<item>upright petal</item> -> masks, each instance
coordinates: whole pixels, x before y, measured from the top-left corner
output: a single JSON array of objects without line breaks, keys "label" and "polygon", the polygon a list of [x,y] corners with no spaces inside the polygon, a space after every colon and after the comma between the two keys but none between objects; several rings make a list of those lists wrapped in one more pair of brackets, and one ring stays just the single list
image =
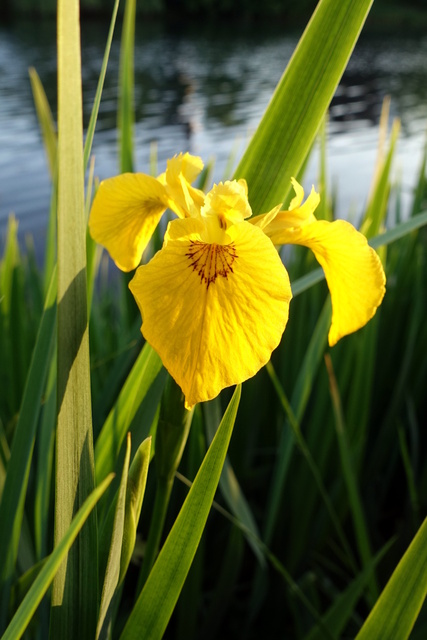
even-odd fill
[{"label": "upright petal", "polygon": [[280,212],[282,204],[280,203],[267,213],[258,215],[251,218],[249,221],[251,223],[265,231],[265,230],[273,221]]},{"label": "upright petal", "polygon": [[165,187],[155,178],[144,174],[133,174],[128,173],[102,181],[100,185],[93,203],[89,219],[89,227],[92,237],[107,249],[117,266],[124,271],[129,271],[137,267],[140,262],[143,253],[163,213],[168,205],[168,201]]},{"label": "upright petal", "polygon": [[201,172],[203,168],[203,163],[201,159],[188,153],[181,153],[173,158],[168,160],[166,172],[159,177],[166,186],[168,197],[168,207],[180,217],[194,217],[198,216],[203,205],[205,196],[203,191],[191,186],[191,184]]},{"label": "upright petal", "polygon": [[252,215],[252,211],[247,198],[247,184],[245,180],[240,179],[214,185],[210,192],[206,196],[204,205],[201,209],[201,215],[204,220],[206,227],[206,231],[204,239],[208,242],[215,242],[221,244],[227,244],[230,240],[226,230],[230,227],[241,222]]},{"label": "upright petal", "polygon": [[289,206],[289,210],[280,211],[273,215],[274,209],[270,213],[257,216],[252,222],[262,227],[266,234],[270,237],[283,229],[298,228],[312,223],[316,221],[314,212],[320,201],[320,197],[313,187],[307,199],[302,203],[304,196],[304,191],[301,185],[293,178],[291,180],[296,194]]},{"label": "upright petal", "polygon": [[288,275],[273,245],[260,229],[244,222],[230,228],[231,242],[225,245],[207,243],[202,240],[204,223],[201,219],[174,220],[169,226],[163,249],[146,265],[139,268],[130,284],[143,318],[142,333],[147,340],[158,352],[165,366],[183,390],[188,408],[199,402],[214,398],[225,387],[242,382],[255,374],[268,360],[279,343],[287,321],[291,293]]},{"label": "upright petal", "polygon": [[215,185],[207,195],[201,213],[204,217],[217,216],[222,222],[223,230],[232,224],[236,224],[251,216],[252,212],[248,199],[247,183],[244,179],[228,181]]},{"label": "upright petal", "polygon": [[377,254],[368,244],[366,238],[349,223],[343,220],[331,222],[321,220],[298,228],[286,229],[273,233],[270,237],[274,244],[297,244],[309,247],[322,267],[330,290],[332,303],[332,321],[329,333],[329,343],[332,347],[340,338],[361,328],[372,318],[381,302],[385,292],[385,276],[381,262]]}]

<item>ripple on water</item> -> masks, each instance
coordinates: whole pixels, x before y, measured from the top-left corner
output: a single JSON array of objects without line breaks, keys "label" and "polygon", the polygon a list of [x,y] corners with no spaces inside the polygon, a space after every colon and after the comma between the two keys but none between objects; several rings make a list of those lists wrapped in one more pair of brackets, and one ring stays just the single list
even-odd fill
[{"label": "ripple on water", "polygon": [[[263,113],[297,42],[294,36],[257,31],[250,34],[231,32],[170,33],[161,27],[149,31],[137,30],[135,59],[136,169],[148,172],[151,146],[156,143],[160,171],[170,155],[186,150],[202,156],[204,161],[215,158],[214,181],[222,179],[231,153],[237,161]],[[427,95],[427,39],[399,37],[364,38],[358,44],[333,101],[330,114],[329,178],[338,188],[338,213],[346,217],[351,210],[360,213],[368,193],[376,156],[378,120],[384,96],[390,94],[392,115],[402,118],[402,134],[398,149],[398,167],[404,184],[409,190],[415,179],[424,141]],[[32,25],[22,23],[0,33],[0,234],[4,233],[8,215],[12,211],[19,217],[21,234],[31,232],[43,239],[50,202],[50,181],[34,108],[28,76],[28,66],[35,65],[55,113],[56,90],[55,35],[53,23],[39,25],[36,35]],[[117,38],[112,48],[93,149],[96,159],[96,173],[101,179],[118,173],[116,124],[119,43]],[[82,42],[84,125],[88,123],[109,25],[93,23],[83,25]],[[316,182],[318,160],[315,152],[308,166],[305,184]]]}]

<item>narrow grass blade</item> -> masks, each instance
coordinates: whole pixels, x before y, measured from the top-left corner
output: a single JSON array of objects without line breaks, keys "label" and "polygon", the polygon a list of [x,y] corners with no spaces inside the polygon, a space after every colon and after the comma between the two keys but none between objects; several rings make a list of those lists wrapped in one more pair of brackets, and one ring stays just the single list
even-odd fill
[{"label": "narrow grass blade", "polygon": [[[107,561],[105,569],[105,577],[103,583],[99,613],[96,632],[96,640],[101,637],[108,638],[108,628],[109,620],[107,617],[108,610],[119,582],[121,553],[123,540],[123,532],[125,519],[126,495],[131,448],[131,443],[130,434],[128,434],[125,458],[119,489],[113,507],[111,511],[113,520],[112,527],[108,526],[110,524],[107,518],[107,535],[108,541],[105,541],[105,550],[107,553]],[[104,569],[102,562],[103,548],[100,544],[100,569]]]},{"label": "narrow grass blade", "polygon": [[[307,349],[292,393],[291,404],[292,413],[295,417],[298,424],[302,420],[308,401],[316,374],[325,348],[330,322],[331,307],[329,297],[319,318]],[[277,446],[277,453],[271,481],[268,492],[264,517],[263,541],[267,546],[271,542],[281,510],[281,503],[283,492],[288,475],[290,465],[296,442],[295,432],[290,428],[289,422],[286,417],[283,422]],[[265,573],[258,568],[252,588],[250,619],[257,614],[265,596]]]},{"label": "narrow grass blade", "polygon": [[[415,476],[415,474],[404,431],[401,425],[399,424],[398,429],[398,433],[401,457],[405,472],[411,504],[414,524],[416,524],[415,528],[419,527],[419,518],[420,504]],[[408,412],[412,415],[413,410],[412,403],[408,406]]]},{"label": "narrow grass blade", "polygon": [[19,249],[17,237],[18,223],[15,216],[11,215],[9,218],[4,255],[2,260],[0,274],[0,302],[3,315],[8,318],[10,312],[13,281],[13,271],[19,261]]},{"label": "narrow grass blade", "polygon": [[[335,424],[343,475],[347,490],[348,496],[348,503],[351,510],[357,544],[364,569],[372,564],[372,555],[367,523],[363,508],[353,464],[351,454],[350,448],[345,428],[344,419],[340,396],[337,382],[330,355],[325,353],[325,360],[329,378],[330,391],[335,417]],[[378,595],[378,587],[375,574],[373,574],[369,581],[370,595],[374,602]]]},{"label": "narrow grass blade", "polygon": [[393,228],[388,230],[384,233],[381,233],[370,239],[369,244],[375,249],[376,249],[382,246],[386,246],[390,244],[427,224],[427,212],[422,212]]},{"label": "narrow grass blade", "polygon": [[121,640],[140,640],[144,639],[157,640],[161,639],[169,621],[200,541],[218,484],[236,417],[242,387],[238,386],[235,391],[221,423],[180,512],[163,547],[122,633]]},{"label": "narrow grass blade", "polygon": [[23,324],[26,316],[26,310],[24,306],[24,281],[23,264],[20,255],[18,240],[18,223],[13,215],[9,217],[5,250],[0,275],[0,300],[2,316],[2,359],[7,377],[3,382],[7,387],[7,392],[2,400],[7,408],[9,416],[17,413],[21,399],[25,380],[26,368],[27,341],[29,336],[28,325]]},{"label": "narrow grass blade", "polygon": [[400,129],[400,121],[395,120],[392,127],[389,151],[384,159],[377,168],[375,181],[372,190],[361,231],[368,237],[376,236],[380,231],[384,221],[387,212],[387,208],[390,191],[390,173],[398,136]]},{"label": "narrow grass blade", "polygon": [[0,503],[1,503],[4,487],[6,476],[6,471],[9,459],[10,459],[10,452],[6,436],[3,425],[0,419]]},{"label": "narrow grass blade", "polygon": [[[67,531],[76,512],[95,486],[92,434],[91,399],[86,280],[86,249],[85,236],[83,148],[79,4],[78,0],[58,0],[58,279],[58,376],[57,380],[58,414],[56,447],[55,542],[59,543]],[[96,511],[89,516],[80,538],[79,545],[74,546],[56,575],[53,585],[50,634],[52,638],[71,639],[95,636],[98,603],[97,532]]]},{"label": "narrow grass blade", "polygon": [[347,557],[349,563],[355,568],[354,560],[352,556],[351,549],[339,520],[338,516],[334,508],[324,485],[321,473],[310,451],[302,434],[299,422],[296,417],[271,364],[268,362],[267,369],[277,392],[283,409],[295,440],[309,467],[315,481],[317,489],[323,500],[330,518],[335,528]]},{"label": "narrow grass blade", "polygon": [[329,629],[332,637],[337,638],[341,637],[346,626],[354,612],[355,606],[372,574],[375,567],[388,551],[393,542],[393,540],[385,545],[372,561],[370,565],[363,569],[344,591],[338,595],[331,606],[322,618],[323,628],[317,625],[305,636],[304,640],[325,640],[324,628]]},{"label": "narrow grass blade", "polygon": [[420,165],[418,174],[418,178],[416,182],[416,186],[411,211],[411,217],[412,217],[419,213],[422,209],[424,201],[424,195],[426,191],[426,182],[427,178],[426,174],[427,158],[427,139],[426,137],[422,159]]},{"label": "narrow grass blade", "polygon": [[35,69],[32,66],[29,71],[34,101],[47,157],[51,179],[54,180],[56,173],[57,151],[57,137],[53,117],[43,86]]},{"label": "narrow grass blade", "polygon": [[46,561],[44,565],[27,594],[4,634],[1,640],[14,640],[21,638],[31,619],[36,609],[49,587],[55,575],[60,567],[70,548],[93,509],[95,505],[108,486],[112,479],[112,475],[105,479],[103,483],[90,494],[74,517],[70,526],[51,554]]},{"label": "narrow grass blade", "polygon": [[[252,532],[246,539],[254,552],[261,566],[265,568],[265,559],[262,550],[255,541],[261,537],[253,514],[240,486],[228,457],[226,457],[219,484],[220,488],[228,507],[233,514],[244,526],[244,531]],[[216,399],[203,405],[207,433],[210,442],[213,438],[220,420],[220,407],[219,400]]]},{"label": "narrow grass blade", "polygon": [[10,617],[13,617],[42,569],[47,560],[47,557],[36,563],[14,583],[11,594]]},{"label": "narrow grass blade", "polygon": [[[36,558],[40,560],[46,556],[48,551],[49,516],[52,476],[54,465],[54,453],[56,418],[56,376],[57,366],[56,357],[53,357],[50,365],[45,394],[46,398],[38,432],[37,458],[35,479],[34,520],[34,538]],[[53,351],[56,356],[56,351],[53,347]]]},{"label": "narrow grass blade", "polygon": [[56,311],[56,272],[51,284],[40,325],[20,410],[19,416],[11,451],[0,508],[0,557],[4,559],[0,568],[0,578],[2,589],[0,600],[1,627],[3,628],[7,607],[9,590],[15,567],[21,528],[26,492],[37,424],[40,411],[46,376],[50,360],[53,341],[55,333]]},{"label": "narrow grass blade", "polygon": [[145,399],[150,400],[148,392],[162,369],[162,363],[157,353],[146,343],[136,361],[126,381],[123,386],[117,402],[109,414],[95,445],[96,475],[98,484],[110,472],[115,468],[119,452],[128,430],[139,408]]},{"label": "narrow grass blade", "polygon": [[134,46],[135,28],[136,0],[126,0],[122,32],[120,56],[119,85],[118,127],[120,139],[120,172],[129,172],[133,171],[134,159],[133,136],[134,114]]},{"label": "narrow grass blade", "polygon": [[[210,597],[202,628],[199,635],[194,634],[194,638],[201,637],[205,640],[214,640],[222,636],[221,629],[224,624],[224,618],[233,601],[233,597],[238,587],[238,582],[241,572],[245,545],[242,530],[235,526],[230,528],[230,533],[227,542],[222,551],[221,556],[218,561],[221,567],[215,587]],[[181,638],[187,640],[188,635],[182,635]],[[197,609],[193,614],[197,614]],[[193,606],[189,603],[190,608]]]},{"label": "narrow grass blade", "polygon": [[[312,336],[296,381],[291,400],[291,408],[297,422],[301,422],[310,394],[314,379],[322,357],[326,343],[327,335],[330,323],[330,301],[328,300],[325,304]],[[281,497],[289,466],[290,459],[295,443],[295,433],[289,428],[288,419],[286,418],[283,425],[281,438],[279,443],[271,487],[268,498],[263,539],[268,545],[272,537],[280,507]]]},{"label": "narrow grass blade", "polygon": [[52,183],[52,188],[47,236],[45,251],[45,294],[49,285],[56,260],[56,217],[57,195],[57,151],[58,143],[56,130],[52,114],[43,86],[35,69],[31,67],[29,72],[35,105],[47,157],[49,170]]},{"label": "narrow grass blade", "polygon": [[185,408],[184,397],[182,390],[172,377],[168,375],[161,401],[155,439],[156,491],[151,516],[150,525],[145,547],[143,563],[138,580],[136,593],[139,595],[150,573],[159,552],[168,510],[176,472],[180,464],[190,430],[194,412],[194,408],[190,410]]},{"label": "narrow grass blade", "polygon": [[316,210],[316,218],[331,221],[333,220],[333,215],[330,196],[328,188],[327,171],[327,148],[328,126],[328,114],[326,114],[322,121],[319,132],[320,159],[319,178],[319,188],[320,202]]},{"label": "narrow grass blade", "polygon": [[[255,541],[263,551],[265,556],[289,588],[299,599],[303,605],[318,623],[323,630],[325,638],[332,638],[327,629],[323,624],[322,620],[315,609],[298,584],[292,577],[289,572],[275,555],[270,550],[268,546],[258,537]],[[242,522],[235,517],[215,501],[213,501],[213,508],[222,515],[234,525],[243,533],[249,536],[253,536],[252,532],[246,529]],[[191,488],[192,483],[186,478],[177,472],[177,477],[187,486]],[[248,619],[250,624],[250,615]]]},{"label": "narrow grass blade", "polygon": [[115,0],[109,31],[100,74],[90,119],[86,135],[84,150],[84,169],[86,170],[89,160],[99,109],[106,72],[111,46],[116,20],[120,0]]},{"label": "narrow grass blade", "polygon": [[267,211],[284,200],[291,188],[290,178],[297,174],[308,153],[356,42],[361,29],[372,4],[372,0],[320,0],[314,13],[255,133],[235,173],[235,178],[245,178],[248,183],[251,204],[254,215]]},{"label": "narrow grass blade", "polygon": [[152,438],[148,437],[139,446],[130,466],[126,494],[126,506],[124,528],[124,536],[121,555],[119,583],[120,585],[124,578],[131,560],[135,545],[139,520],[143,502],[151,453]]},{"label": "narrow grass blade", "polygon": [[[100,569],[102,573],[106,564],[105,577],[96,637],[103,638],[110,638],[111,625],[115,603],[120,592],[118,590],[124,579],[130,563],[135,546],[137,530],[144,496],[150,459],[151,437],[144,440],[138,448],[129,469],[129,463],[131,452],[131,438],[128,432],[126,453],[123,468],[121,483],[106,518],[101,532],[100,549]],[[108,561],[104,563],[103,558],[108,556]]]},{"label": "narrow grass blade", "polygon": [[[204,583],[206,555],[206,539],[202,536],[201,540],[177,603],[175,611],[176,627],[175,640],[195,640],[199,637],[204,637],[203,631],[200,627],[199,620],[200,607],[204,601],[203,585]],[[201,405],[196,405],[186,448],[185,465],[188,479],[194,479],[206,453],[206,440]],[[177,471],[176,477],[181,481],[181,475]]]},{"label": "narrow grass blade", "polygon": [[396,568],[366,621],[357,636],[357,640],[376,640],[380,638],[387,638],[387,640],[404,640],[408,638],[427,594],[427,518],[422,525]]},{"label": "narrow grass blade", "polygon": [[[89,228],[87,228],[86,237],[86,251],[87,273],[87,301],[88,315],[90,318],[96,276],[98,272],[100,261],[102,254],[102,247],[96,243],[89,233]],[[93,180],[94,176],[95,160],[93,156],[90,163],[86,190],[85,213],[86,220],[88,219],[91,205],[92,197]]]},{"label": "narrow grass blade", "polygon": [[58,193],[57,176],[56,174],[53,181],[50,201],[49,216],[46,235],[46,240],[44,262],[44,290],[46,295],[53,271],[56,267],[57,241],[57,203]]}]

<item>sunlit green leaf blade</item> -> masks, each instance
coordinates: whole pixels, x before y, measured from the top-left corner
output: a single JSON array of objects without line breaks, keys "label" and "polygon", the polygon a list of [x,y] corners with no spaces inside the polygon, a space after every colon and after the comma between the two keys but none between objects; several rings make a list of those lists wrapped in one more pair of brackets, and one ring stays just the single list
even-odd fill
[{"label": "sunlit green leaf blade", "polygon": [[7,317],[10,311],[12,286],[13,282],[13,271],[19,260],[19,249],[17,237],[18,223],[14,215],[9,216],[6,240],[6,244],[0,272],[0,302],[3,314]]},{"label": "sunlit green leaf blade", "polygon": [[150,459],[151,449],[151,437],[144,440],[139,447],[133,459],[129,470],[126,494],[126,504],[123,541],[120,565],[119,585],[124,578],[130,562],[135,545],[137,532],[137,528],[139,520],[144,497]]},{"label": "sunlit green leaf blade", "polygon": [[318,5],[271,100],[266,112],[235,173],[235,177],[247,179],[250,201],[254,214],[262,213],[283,201],[291,188],[290,178],[297,174],[311,146],[356,42],[373,0],[320,0]]},{"label": "sunlit green leaf blade", "polygon": [[[361,230],[368,238],[378,234],[380,231],[387,213],[387,208],[390,191],[390,174],[400,128],[400,122],[395,120],[392,127],[389,149],[384,159],[381,155],[377,162],[376,173],[373,185]],[[386,124],[382,126],[386,127]]]},{"label": "sunlit green leaf blade", "polygon": [[85,501],[75,516],[69,528],[52,553],[48,558],[43,567],[23,601],[2,638],[2,640],[15,640],[21,637],[37,607],[45,594],[72,544],[76,538],[86,520],[92,511],[96,503],[104,492],[112,480],[112,476],[108,476],[100,486],[95,489],[92,493]]},{"label": "sunlit green leaf blade", "polygon": [[409,637],[410,633],[427,594],[427,518],[422,525],[396,568],[365,623],[357,636],[357,640],[376,640],[380,638],[387,638],[387,640],[404,640]]},{"label": "sunlit green leaf blade", "polygon": [[35,69],[32,66],[29,71],[34,101],[41,131],[47,157],[50,174],[52,179],[56,174],[57,148],[57,137],[52,114],[43,86]]},{"label": "sunlit green leaf blade", "polygon": [[118,127],[120,139],[120,172],[126,172],[133,171],[134,156],[133,141],[134,107],[134,48],[135,28],[136,0],[126,0],[122,32],[120,58],[119,86],[120,84],[118,115]]},{"label": "sunlit green leaf blade", "polygon": [[130,616],[121,636],[121,640],[141,639],[160,640],[166,628],[200,541],[220,477],[236,416],[240,398],[241,389],[238,385],[225,414],[179,514]]},{"label": "sunlit green leaf blade", "polygon": [[[144,440],[138,448],[129,469],[131,437],[128,433],[126,452],[121,482],[103,525],[100,542],[100,571],[103,572],[106,565],[105,576],[97,632],[97,638],[108,638],[111,614],[111,610],[114,606],[114,598],[126,574],[135,546],[137,529],[145,491],[148,469],[150,460],[151,438]],[[104,559],[108,557],[108,562]]]},{"label": "sunlit green leaf blade", "polygon": [[110,26],[99,78],[93,106],[87,131],[84,149],[84,167],[86,170],[89,160],[98,114],[107,67],[111,46],[118,9],[120,0],[115,0]]},{"label": "sunlit green leaf blade", "polygon": [[[59,543],[67,531],[76,512],[95,486],[93,448],[86,280],[86,222],[84,208],[84,189],[80,33],[78,0],[58,0],[58,231],[58,331],[57,384],[58,412],[56,450],[55,501],[55,542]],[[94,637],[96,628],[98,599],[97,534],[96,512],[88,518],[77,545],[73,546],[67,559],[56,574],[53,584],[50,633],[52,638],[70,639]]]}]

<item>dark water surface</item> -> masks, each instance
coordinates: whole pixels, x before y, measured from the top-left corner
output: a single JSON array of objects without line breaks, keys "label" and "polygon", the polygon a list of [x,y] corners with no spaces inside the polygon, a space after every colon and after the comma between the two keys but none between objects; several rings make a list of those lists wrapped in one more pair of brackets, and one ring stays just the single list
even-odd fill
[{"label": "dark water surface", "polygon": [[[216,158],[215,181],[223,178],[230,154],[235,153],[235,166],[260,118],[300,36],[280,33],[275,29],[238,29],[234,27],[213,30],[194,27],[181,30],[151,24],[138,26],[136,37],[135,70],[136,82],[136,170],[149,171],[150,143],[157,143],[159,170],[163,170],[168,157],[186,149],[201,156],[206,163],[212,157]],[[338,214],[343,217],[358,216],[366,200],[375,162],[381,104],[386,94],[391,96],[391,114],[403,120],[394,174],[402,183],[407,205],[417,174],[425,138],[427,107],[427,38],[400,36],[361,37],[331,106],[329,153],[329,180],[337,189]],[[43,246],[50,195],[48,172],[31,93],[27,69],[33,65],[40,75],[54,113],[56,109],[56,60],[55,23],[26,23],[0,28],[0,237],[4,235],[8,216],[12,211],[18,216],[21,236],[31,231],[39,249]],[[102,179],[118,172],[116,119],[119,52],[119,33],[117,29],[109,65],[93,150],[96,157],[96,174]],[[91,22],[82,27],[82,51],[84,106],[84,126],[88,123],[109,25]],[[314,153],[304,183],[307,189],[317,180],[318,156]]]}]

